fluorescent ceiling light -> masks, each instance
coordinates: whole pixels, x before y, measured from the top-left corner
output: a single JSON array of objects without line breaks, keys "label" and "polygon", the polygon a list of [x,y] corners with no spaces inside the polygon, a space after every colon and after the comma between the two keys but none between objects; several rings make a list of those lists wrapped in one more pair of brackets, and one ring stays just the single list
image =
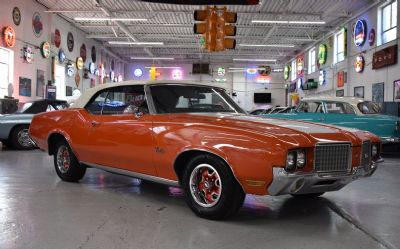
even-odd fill
[{"label": "fluorescent ceiling light", "polygon": [[114,45],[161,45],[161,46],[165,44],[162,42],[137,42],[121,41],[108,41],[109,44]]},{"label": "fluorescent ceiling light", "polygon": [[143,18],[120,18],[102,17],[75,17],[74,20],[77,21],[146,21],[149,19]]},{"label": "fluorescent ceiling light", "polygon": [[283,72],[283,69],[273,69],[273,72]]},{"label": "fluorescent ceiling light", "polygon": [[275,47],[288,48],[292,48],[296,46],[292,44],[239,44],[239,46],[246,47]]},{"label": "fluorescent ceiling light", "polygon": [[172,66],[156,66],[152,67],[144,67],[147,69],[155,68],[162,69],[179,69],[182,67]]},{"label": "fluorescent ceiling light", "polygon": [[232,67],[228,68],[228,70],[247,70],[247,68],[237,68]]},{"label": "fluorescent ceiling light", "polygon": [[170,57],[131,57],[132,60],[174,60],[174,58]]},{"label": "fluorescent ceiling light", "polygon": [[258,59],[242,58],[234,58],[233,61],[247,61],[262,62],[275,62],[278,60],[274,59]]},{"label": "fluorescent ceiling light", "polygon": [[306,24],[323,25],[327,23],[324,21],[289,21],[271,20],[253,20],[250,22],[255,23],[259,23],[276,24]]}]

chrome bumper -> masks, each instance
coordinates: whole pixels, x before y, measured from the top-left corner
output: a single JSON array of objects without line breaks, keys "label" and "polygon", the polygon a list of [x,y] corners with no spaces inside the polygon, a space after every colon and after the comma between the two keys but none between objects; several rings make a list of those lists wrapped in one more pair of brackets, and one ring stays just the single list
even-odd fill
[{"label": "chrome bumper", "polygon": [[388,143],[400,143],[400,138],[398,137],[381,137],[381,140],[383,144]]},{"label": "chrome bumper", "polygon": [[268,189],[269,194],[274,196],[288,194],[302,194],[324,192],[335,191],[342,188],[351,182],[361,177],[370,177],[375,171],[379,163],[383,162],[383,159],[380,159],[374,163],[373,161],[369,167],[354,167],[351,173],[344,175],[335,175],[312,173],[287,173],[283,168],[275,167],[273,169],[273,180]]}]

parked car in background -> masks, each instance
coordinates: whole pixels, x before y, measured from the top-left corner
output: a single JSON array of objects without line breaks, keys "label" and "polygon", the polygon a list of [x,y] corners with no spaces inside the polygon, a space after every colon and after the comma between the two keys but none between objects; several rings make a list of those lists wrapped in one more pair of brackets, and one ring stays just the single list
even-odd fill
[{"label": "parked car in background", "polygon": [[250,112],[249,114],[254,115],[258,115],[265,114],[269,113],[272,109],[273,108],[268,108],[264,109],[256,109]]},{"label": "parked car in background", "polygon": [[384,143],[393,142],[400,142],[400,118],[394,116],[384,115],[380,114],[380,105],[363,99],[350,97],[323,97],[319,98],[311,98],[302,100],[294,111],[290,113],[267,114],[264,116],[269,117],[300,120],[323,123],[369,131],[380,137]]},{"label": "parked car in background", "polygon": [[31,149],[35,147],[28,134],[29,126],[34,115],[38,113],[51,111],[64,109],[68,107],[67,101],[57,100],[53,100],[43,99],[26,103],[14,113],[12,114],[0,115],[0,141],[8,145],[12,145],[15,149],[24,150]]},{"label": "parked car in background", "polygon": [[101,85],[88,90],[67,110],[35,115],[30,126],[30,135],[37,145],[54,157],[55,171],[62,180],[73,182],[83,178],[88,166],[116,173],[175,186],[182,186],[187,205],[199,216],[211,219],[223,219],[235,214],[242,205],[246,193],[261,195],[277,195],[290,194],[300,197],[316,197],[327,191],[336,191],[356,179],[372,175],[381,159],[379,153],[380,139],[371,133],[364,131],[350,131],[315,123],[270,119],[246,114],[229,96],[223,89],[217,87],[179,82],[154,82],[144,83],[127,82]]}]

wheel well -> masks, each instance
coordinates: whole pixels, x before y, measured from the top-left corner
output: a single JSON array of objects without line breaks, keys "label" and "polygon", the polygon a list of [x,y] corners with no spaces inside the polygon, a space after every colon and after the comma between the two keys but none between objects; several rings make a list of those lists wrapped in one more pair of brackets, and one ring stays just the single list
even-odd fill
[{"label": "wheel well", "polygon": [[13,133],[16,128],[22,126],[28,126],[28,128],[30,124],[25,124],[21,123],[23,124],[17,124],[12,127],[10,131],[8,136],[8,140],[10,140]]},{"label": "wheel well", "polygon": [[176,159],[174,163],[174,169],[180,183],[181,183],[181,179],[184,169],[186,166],[188,161],[193,157],[199,155],[208,155],[213,157],[217,157],[227,164],[226,166],[230,169],[233,175],[235,176],[233,171],[226,161],[225,159],[220,156],[206,151],[196,150],[189,150],[191,151],[186,151],[180,154]]},{"label": "wheel well", "polygon": [[57,142],[62,141],[66,141],[65,137],[62,135],[58,133],[52,133],[48,139],[48,151],[49,155],[53,155],[54,153],[54,146],[55,146]]}]

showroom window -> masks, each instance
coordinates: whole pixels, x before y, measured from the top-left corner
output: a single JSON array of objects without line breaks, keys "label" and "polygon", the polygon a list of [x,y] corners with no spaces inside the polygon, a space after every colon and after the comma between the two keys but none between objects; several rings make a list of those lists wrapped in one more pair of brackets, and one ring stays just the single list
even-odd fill
[{"label": "showroom window", "polygon": [[334,35],[334,63],[336,63],[340,62],[344,60],[346,55],[346,31],[347,30],[343,29]]},{"label": "showroom window", "polygon": [[310,74],[315,72],[316,70],[316,51],[315,47],[313,48],[309,51],[308,62],[308,73]]},{"label": "showroom window", "polygon": [[10,96],[11,98],[11,92],[9,88],[9,84],[12,84],[13,79],[12,78],[13,73],[14,55],[13,51],[7,49],[1,48],[0,49],[0,98],[4,98],[4,96]]},{"label": "showroom window", "polygon": [[133,113],[136,108],[141,108],[141,112],[142,111],[148,112],[147,108],[147,104],[146,100],[143,86],[126,86],[122,87],[117,87],[105,90],[100,92],[92,98],[92,99],[86,106],[86,110],[92,114],[99,115],[109,115],[128,114]]},{"label": "showroom window", "polygon": [[393,1],[386,5],[385,5],[378,10],[378,30],[379,34],[378,39],[378,46],[394,40],[396,39],[397,33],[397,1]]},{"label": "showroom window", "polygon": [[297,65],[296,60],[293,60],[291,63],[291,80],[294,81],[297,77]]}]

